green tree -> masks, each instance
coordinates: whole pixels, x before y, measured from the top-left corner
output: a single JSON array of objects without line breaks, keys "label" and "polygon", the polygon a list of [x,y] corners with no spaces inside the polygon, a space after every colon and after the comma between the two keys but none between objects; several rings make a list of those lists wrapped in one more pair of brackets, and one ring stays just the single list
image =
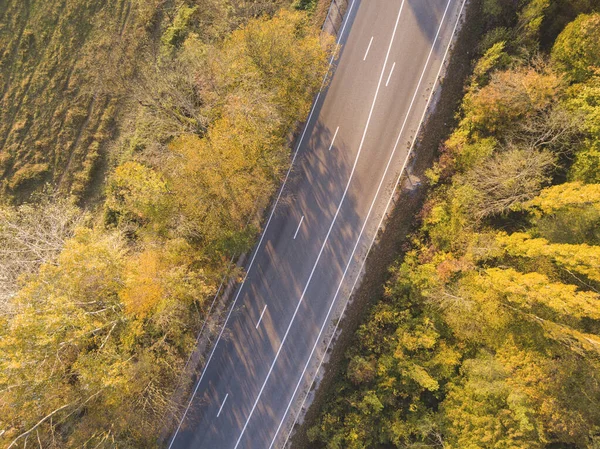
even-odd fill
[{"label": "green tree", "polygon": [[489,74],[494,70],[504,66],[510,59],[508,55],[505,51],[506,43],[505,41],[501,41],[492,45],[477,62],[477,63],[473,71],[472,80],[472,87],[484,85],[489,81]]},{"label": "green tree", "polygon": [[600,139],[600,76],[596,70],[595,75],[581,83],[573,84],[568,90],[568,96],[565,102],[566,106],[570,113],[578,119],[581,131],[588,135],[591,142],[587,145],[592,145]]},{"label": "green tree", "polygon": [[510,373],[490,353],[481,351],[477,358],[466,360],[461,366],[461,381],[449,386],[448,395],[442,404],[445,423],[447,447],[465,449],[515,449],[519,448],[542,449],[544,440],[535,419],[536,412],[533,405],[526,396],[511,387],[508,381]]},{"label": "green tree", "polygon": [[563,70],[573,82],[581,82],[587,80],[600,66],[600,44],[597,39],[600,32],[600,14],[595,14],[583,14],[577,17],[573,22],[569,23],[558,37],[552,50],[552,59],[555,65]]},{"label": "green tree", "polygon": [[149,224],[158,230],[164,226],[170,211],[171,201],[166,183],[161,174],[137,162],[129,161],[117,167],[109,181],[107,188],[107,198],[105,202],[105,219],[109,222],[115,222],[124,224],[131,223],[136,223],[140,225]]},{"label": "green tree", "polygon": [[531,51],[535,51],[539,45],[540,29],[544,19],[546,10],[550,6],[551,2],[550,0],[528,0],[519,12],[518,16],[517,35],[521,44],[526,46]]},{"label": "green tree", "polygon": [[590,145],[577,152],[574,163],[570,170],[569,177],[572,181],[579,181],[589,183],[600,184],[600,140],[598,142]]}]

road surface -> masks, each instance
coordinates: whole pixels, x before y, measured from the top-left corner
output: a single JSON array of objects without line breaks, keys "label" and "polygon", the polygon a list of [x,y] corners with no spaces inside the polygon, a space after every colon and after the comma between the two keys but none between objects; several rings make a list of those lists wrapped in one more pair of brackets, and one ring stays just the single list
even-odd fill
[{"label": "road surface", "polygon": [[295,154],[293,167],[247,270],[247,276],[238,290],[225,326],[198,383],[182,421],[169,442],[169,449],[266,449],[283,447],[296,414],[294,405],[301,401],[323,354],[316,343],[325,340],[324,331],[339,308],[348,298],[385,212],[419,126],[464,5],[463,0],[354,0],[350,7],[339,38],[340,52],[330,84],[318,96]]}]

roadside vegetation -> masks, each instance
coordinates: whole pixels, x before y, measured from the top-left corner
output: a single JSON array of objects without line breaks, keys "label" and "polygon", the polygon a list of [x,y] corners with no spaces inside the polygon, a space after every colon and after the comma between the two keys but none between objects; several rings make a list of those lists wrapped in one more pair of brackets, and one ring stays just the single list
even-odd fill
[{"label": "roadside vegetation", "polygon": [[[251,2],[228,0],[178,1],[32,1],[4,1],[0,17],[2,88],[0,142],[2,189],[0,207],[0,446],[15,448],[37,446],[47,448],[157,448],[159,433],[177,407],[171,398],[220,279],[229,270],[229,260],[251,248],[260,229],[261,216],[289,163],[290,136],[305,117],[326,72],[332,42],[322,37],[310,14],[317,2],[306,5],[274,0]],[[103,193],[90,210],[80,209],[93,182]],[[92,181],[101,156],[105,159],[102,178]]]},{"label": "roadside vegetation", "polygon": [[307,431],[313,447],[333,449],[396,448],[517,449],[600,448],[600,39],[600,6],[597,2],[536,0],[520,1],[484,0],[482,4],[488,31],[480,43],[479,57],[465,90],[458,125],[441,147],[439,160],[428,173],[430,191],[419,218],[420,224],[405,252],[393,267],[383,298],[374,304],[355,336],[315,425]]}]

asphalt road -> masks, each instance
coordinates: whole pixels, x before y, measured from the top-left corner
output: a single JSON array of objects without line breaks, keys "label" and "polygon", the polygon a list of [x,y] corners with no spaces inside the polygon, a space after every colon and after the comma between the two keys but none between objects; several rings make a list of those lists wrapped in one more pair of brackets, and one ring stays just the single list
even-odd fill
[{"label": "asphalt road", "polygon": [[464,0],[355,0],[349,10],[340,43],[340,53],[330,85],[320,93],[297,148],[292,170],[247,269],[246,279],[236,293],[234,305],[216,346],[195,389],[184,417],[168,448],[176,449],[269,449],[283,446],[296,413],[294,405],[303,400],[304,393],[322,356],[318,343],[326,339],[323,331],[349,296],[390,201],[397,180],[405,165],[411,144],[423,118],[433,84],[437,77],[462,9]]}]

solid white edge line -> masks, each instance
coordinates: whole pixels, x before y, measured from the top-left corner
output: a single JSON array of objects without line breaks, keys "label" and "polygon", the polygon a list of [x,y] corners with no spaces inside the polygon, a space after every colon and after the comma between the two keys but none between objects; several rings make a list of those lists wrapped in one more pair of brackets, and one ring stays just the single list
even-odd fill
[{"label": "solid white edge line", "polygon": [[222,403],[216,416],[217,418],[219,417],[228,398],[228,394],[227,393]]},{"label": "solid white edge line", "polygon": [[364,56],[363,61],[367,60],[366,59],[370,49],[373,41],[373,36],[372,36],[369,43]]},{"label": "solid white edge line", "polygon": [[348,20],[351,15],[356,0],[353,0],[350,7],[346,13],[341,31],[338,38],[335,50],[331,56],[327,72],[324,76],[322,82],[320,89],[316,96],[291,162],[275,202],[273,206],[266,224],[247,269],[244,277],[228,313],[225,321],[205,365],[200,377],[197,382],[187,406],[180,420],[176,430],[167,449],[171,449],[196,394],[223,334],[233,310],[234,310],[238,299],[263,240],[274,213],[292,169],[303,140],[308,129],[314,112],[318,103],[321,93],[334,62],[337,52],[341,46],[342,41]]},{"label": "solid white edge line", "polygon": [[283,337],[277,352],[246,421],[234,447],[236,449],[239,445],[250,420],[273,370],[286,340],[313,276],[321,256],[328,241],[329,236],[334,226],[354,175],[371,119],[380,88],[382,83],[385,71],[401,15],[406,0],[402,0],[401,6],[396,21],[390,42],[379,79],[377,87],[360,143],[358,149],[354,164],[341,199],[328,231],[326,235],[301,296]]},{"label": "solid white edge line", "polygon": [[[196,337],[195,348],[198,344],[204,329],[206,326],[210,315],[218,297],[227,278],[229,273],[226,273],[222,278],[219,286],[214,296],[202,326]],[[185,371],[193,355],[194,351],[192,351],[186,362],[182,371]],[[235,256],[232,256],[228,264],[228,270],[233,262]]]},{"label": "solid white edge line", "polygon": [[[387,214],[387,212],[399,185],[410,155],[413,149],[421,127],[437,85],[455,34],[467,0],[463,0],[452,34],[433,86],[418,128],[416,132],[401,171],[398,177],[393,190],[377,228],[377,231],[380,229]],[[326,355],[334,339],[338,328],[359,279],[362,271],[376,239],[378,233],[375,232],[352,287],[352,288],[345,302],[340,315],[340,319],[336,322],[332,333],[318,366],[309,385],[313,385],[320,370]],[[309,387],[296,416],[292,424],[282,447],[285,447],[291,436],[300,414],[300,412],[304,407],[307,399],[311,391]]]},{"label": "solid white edge line", "polygon": [[255,327],[257,330],[263,318],[265,312],[267,308],[267,304],[265,304],[263,309],[260,315],[258,322],[257,322]]},{"label": "solid white edge line", "polygon": [[331,150],[333,146],[339,130],[339,126],[338,125],[335,132],[330,145],[328,151],[332,151]]},{"label": "solid white edge line", "polygon": [[[440,21],[436,34],[429,52],[417,85],[407,111],[399,133],[385,169],[361,229],[335,293],[322,326],[316,339],[310,354],[298,381],[290,400],[269,447],[271,449],[277,437],[285,419],[312,359],[314,353],[320,341],[322,334],[325,329],[334,306],[350,266],[374,207],[396,152],[401,137],[404,131],[422,83],[436,45],[452,0],[448,0],[444,13]],[[441,67],[444,61],[442,59]]]},{"label": "solid white edge line", "polygon": [[386,82],[386,87],[387,87],[389,83],[393,73],[396,63],[394,62],[390,71],[388,78]]},{"label": "solid white edge line", "polygon": [[304,215],[303,215],[300,220],[294,235],[293,238],[295,240],[297,236],[301,226],[304,219]]}]

